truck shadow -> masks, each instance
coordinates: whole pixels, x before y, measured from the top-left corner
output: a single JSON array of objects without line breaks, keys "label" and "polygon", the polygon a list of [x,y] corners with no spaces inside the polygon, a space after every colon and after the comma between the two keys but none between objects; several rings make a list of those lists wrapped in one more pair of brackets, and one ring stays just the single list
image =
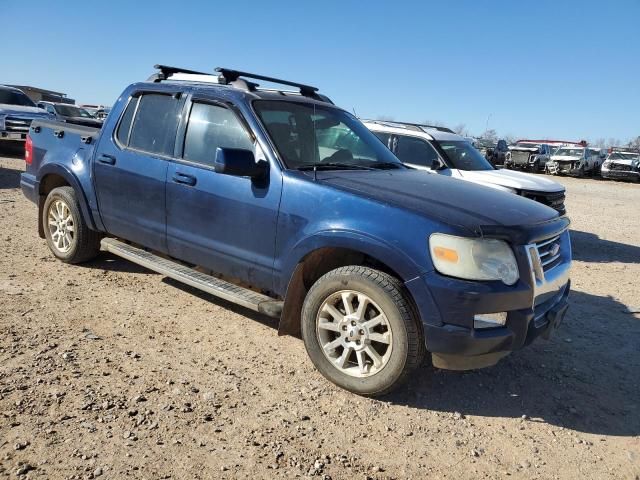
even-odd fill
[{"label": "truck shadow", "polygon": [[602,263],[609,262],[634,263],[640,263],[640,247],[603,239],[592,233],[571,230],[571,238],[573,259],[578,261]]},{"label": "truck shadow", "polygon": [[640,316],[629,314],[626,306],[609,297],[588,294],[583,292],[572,292],[570,299],[571,307],[564,322],[549,343],[540,338],[528,347],[507,357],[494,367],[473,372],[450,372],[429,368],[413,376],[408,387],[386,396],[383,401],[442,412],[491,417],[521,418],[525,414],[530,421],[545,423],[587,433],[622,436],[635,436],[640,434],[640,402],[638,398],[638,380],[640,376]]},{"label": "truck shadow", "polygon": [[14,189],[20,187],[20,175],[22,172],[22,170],[12,169],[0,166],[0,189]]},{"label": "truck shadow", "polygon": [[[172,279],[168,277],[163,277],[162,282],[205,301],[219,306],[225,309],[277,330],[278,326],[278,320],[259,313],[244,307],[235,304]],[[129,261],[108,253],[102,252],[96,259],[78,265],[85,267],[98,270],[147,275],[161,275],[153,271]]]}]

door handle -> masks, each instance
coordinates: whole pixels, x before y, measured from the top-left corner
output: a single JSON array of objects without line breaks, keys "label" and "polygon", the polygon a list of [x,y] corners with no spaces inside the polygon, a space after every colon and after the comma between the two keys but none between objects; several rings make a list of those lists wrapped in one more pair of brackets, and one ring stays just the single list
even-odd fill
[{"label": "door handle", "polygon": [[180,173],[181,172],[176,172],[173,176],[172,178],[175,183],[182,184],[190,186],[195,186],[197,182],[197,181],[196,177],[191,175]]},{"label": "door handle", "polygon": [[116,158],[113,156],[105,154],[103,154],[98,157],[98,162],[109,165],[114,165],[116,162]]}]

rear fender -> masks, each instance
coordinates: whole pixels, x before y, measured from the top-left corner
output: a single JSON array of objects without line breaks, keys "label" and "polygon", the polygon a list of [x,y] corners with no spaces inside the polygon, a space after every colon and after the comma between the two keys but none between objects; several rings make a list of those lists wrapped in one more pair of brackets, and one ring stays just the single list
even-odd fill
[{"label": "rear fender", "polygon": [[77,177],[68,169],[60,164],[46,163],[39,170],[36,185],[36,190],[38,193],[38,232],[40,237],[44,238],[44,228],[42,222],[44,204],[46,199],[47,193],[45,189],[47,177],[53,175],[60,177],[70,186],[74,189],[80,208],[83,219],[89,228],[93,230],[98,230],[90,210],[86,196]]}]

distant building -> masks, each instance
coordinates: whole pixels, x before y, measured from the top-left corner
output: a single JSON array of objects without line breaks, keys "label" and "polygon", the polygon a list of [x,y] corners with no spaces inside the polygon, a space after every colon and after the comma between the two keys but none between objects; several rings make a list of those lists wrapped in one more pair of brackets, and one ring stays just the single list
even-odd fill
[{"label": "distant building", "polygon": [[64,93],[48,90],[30,86],[16,85],[8,85],[21,90],[32,100],[36,103],[41,101],[58,102],[58,103],[75,104],[75,100],[69,97]]}]

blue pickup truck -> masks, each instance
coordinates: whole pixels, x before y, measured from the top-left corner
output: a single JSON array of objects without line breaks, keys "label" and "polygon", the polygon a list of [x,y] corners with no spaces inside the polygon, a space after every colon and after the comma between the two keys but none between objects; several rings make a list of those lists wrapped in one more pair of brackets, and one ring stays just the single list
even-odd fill
[{"label": "blue pickup truck", "polygon": [[[33,123],[25,149],[27,168],[21,179],[22,192],[38,206],[38,232],[58,259],[70,263],[89,261],[102,249],[249,309],[279,318],[279,333],[301,336],[312,362],[325,377],[347,390],[364,395],[382,395],[402,383],[429,353],[435,367],[461,370],[488,367],[541,335],[547,336],[560,324],[567,308],[571,251],[567,218],[542,204],[492,189],[407,168],[360,121],[311,86],[227,69],[211,74],[158,65],[158,72],[145,82],[132,84],[123,92],[101,130],[51,121]],[[256,80],[275,86],[260,88]]]}]

